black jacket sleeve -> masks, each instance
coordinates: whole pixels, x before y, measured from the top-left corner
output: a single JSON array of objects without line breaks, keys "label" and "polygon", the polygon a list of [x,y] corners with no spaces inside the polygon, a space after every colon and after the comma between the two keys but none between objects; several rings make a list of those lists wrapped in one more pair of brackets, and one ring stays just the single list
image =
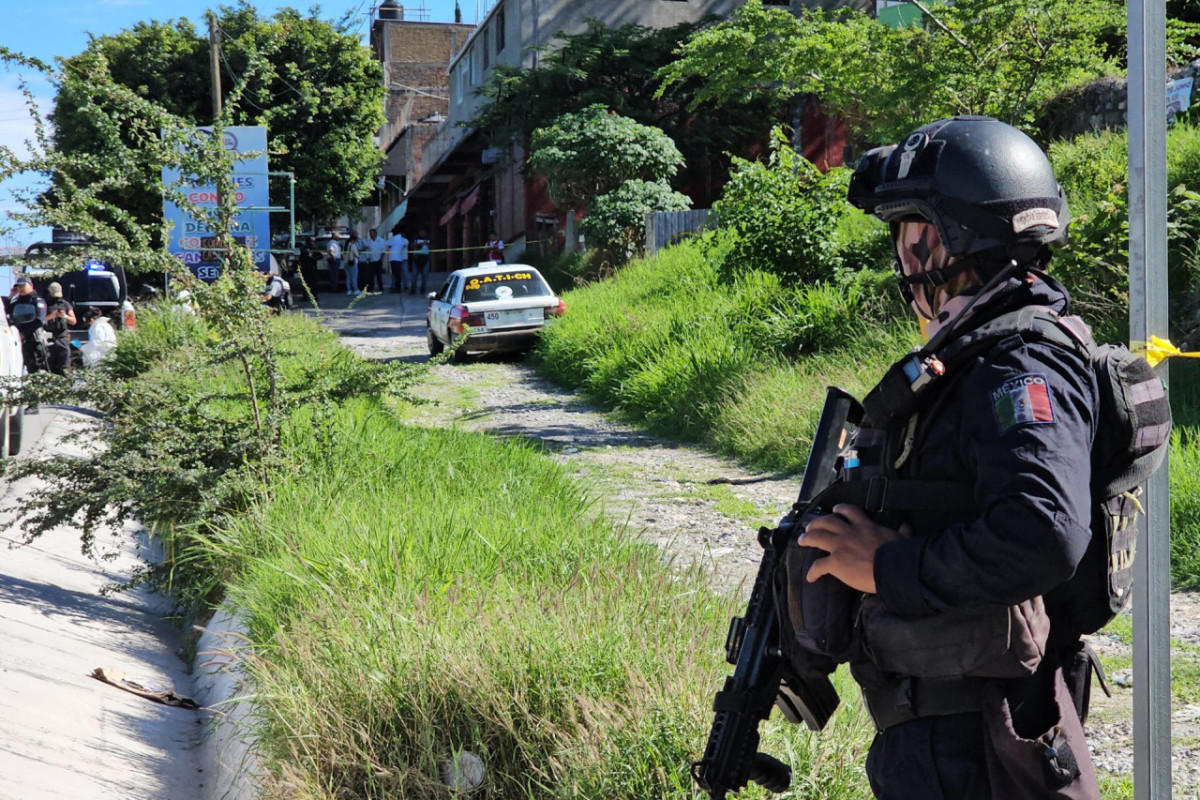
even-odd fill
[{"label": "black jacket sleeve", "polygon": [[991,604],[1009,605],[1043,594],[1072,576],[1091,535],[1090,453],[1095,429],[1097,391],[1094,375],[1081,355],[1047,343],[1026,343],[1014,337],[994,347],[963,380],[957,438],[966,490],[972,490],[979,517],[934,533],[888,543],[877,552],[874,567],[878,595],[889,608],[900,613],[919,614]]}]

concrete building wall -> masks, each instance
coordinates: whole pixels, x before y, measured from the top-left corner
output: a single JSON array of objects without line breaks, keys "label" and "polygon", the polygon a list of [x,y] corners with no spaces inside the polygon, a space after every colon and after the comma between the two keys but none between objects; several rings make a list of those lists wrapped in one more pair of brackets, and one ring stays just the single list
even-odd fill
[{"label": "concrete building wall", "polygon": [[[424,174],[429,174],[464,143],[471,131],[468,126],[483,102],[476,93],[499,63],[534,68],[540,55],[531,49],[538,46],[554,48],[561,44],[561,36],[584,32],[589,18],[595,18],[611,28],[633,23],[657,29],[699,20],[708,15],[727,16],[743,4],[745,0],[497,0],[447,63],[448,115],[421,155]],[[529,233],[540,226],[553,231],[553,224],[542,225],[543,217],[563,215],[543,197],[544,192],[533,191],[518,170],[524,156],[512,150],[498,155],[501,160],[482,164],[471,180],[483,180],[493,205],[487,220],[459,218],[450,223],[459,239],[465,242],[486,221],[507,241],[543,235]],[[851,7],[874,16],[876,0],[763,0],[767,4],[798,12],[805,8],[831,8]],[[447,183],[447,198],[465,190],[470,181]]]},{"label": "concrete building wall", "polygon": [[[480,104],[476,92],[490,70],[498,63],[515,64],[530,68],[536,64],[537,54],[527,50],[532,46],[555,46],[559,33],[574,34],[586,30],[586,19],[595,17],[612,28],[634,23],[657,29],[697,21],[708,14],[727,15],[742,4],[743,0],[500,0],[490,9],[449,67],[451,98],[449,117],[451,124],[472,119]],[[503,49],[496,47],[502,40]]]},{"label": "concrete building wall", "polygon": [[[576,34],[585,30],[587,18],[597,18],[610,27],[632,24],[661,28],[698,21],[707,15],[727,16],[743,4],[745,0],[497,0],[449,65],[450,103],[449,117],[451,124],[472,120],[480,104],[476,92],[496,63],[516,64],[528,68],[536,65],[537,54],[528,49],[535,46],[557,46],[560,34]],[[798,11],[807,8],[828,10],[849,7],[874,15],[876,0],[768,0],[766,4]]]},{"label": "concrete building wall", "polygon": [[393,186],[411,187],[421,179],[421,153],[432,134],[425,125],[422,130],[410,132],[410,128],[424,120],[445,118],[449,112],[450,94],[446,66],[468,39],[475,26],[465,24],[375,19],[371,35],[372,48],[384,66],[388,93],[385,103],[386,122],[379,131],[380,147],[387,155],[384,173]]}]

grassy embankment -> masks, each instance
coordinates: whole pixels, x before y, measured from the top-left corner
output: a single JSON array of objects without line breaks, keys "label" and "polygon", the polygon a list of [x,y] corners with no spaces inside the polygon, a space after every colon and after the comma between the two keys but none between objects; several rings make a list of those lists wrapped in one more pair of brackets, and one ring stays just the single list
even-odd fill
[{"label": "grassy embankment", "polygon": [[[827,384],[835,384],[861,396],[892,361],[917,339],[908,319],[888,320],[886,301],[832,286],[788,291],[768,276],[746,276],[729,286],[717,280],[712,246],[697,241],[666,250],[655,258],[630,265],[613,279],[567,295],[568,314],[549,329],[537,353],[542,371],[558,381],[587,388],[589,394],[635,420],[644,420],[658,433],[702,442],[727,454],[766,469],[801,470]],[[1200,588],[1200,448],[1196,386],[1200,363],[1173,364],[1173,400],[1177,428],[1171,452],[1173,581],[1179,588]],[[1175,642],[1173,692],[1177,703],[1190,703],[1200,696],[1200,650]],[[790,330],[803,335],[808,320],[819,320],[827,336],[815,344],[811,353],[792,359],[782,354],[808,349],[786,338]],[[1132,786],[1125,777],[1104,775],[1105,798],[1131,797]],[[1128,643],[1132,634],[1127,619],[1118,617],[1108,631]],[[1126,659],[1104,658],[1108,671],[1130,667]]]},{"label": "grassy embankment", "polygon": [[[708,735],[711,695],[727,670],[720,648],[734,604],[706,587],[701,576],[672,569],[655,549],[636,544],[628,532],[589,511],[590,498],[549,459],[528,445],[452,430],[427,430],[404,423],[388,401],[362,397],[334,407],[301,406],[285,424],[283,459],[268,485],[256,488],[245,511],[184,530],[162,529],[188,591],[206,594],[217,576],[227,597],[245,612],[250,636],[241,654],[251,677],[270,796],[314,798],[446,798],[441,764],[461,749],[480,755],[487,767],[482,797],[690,798],[696,795],[687,769]],[[767,724],[764,748],[795,765],[797,791],[814,798],[866,798],[859,764],[869,724],[852,702],[821,737],[775,722]],[[193,321],[149,315],[121,344],[144,365],[143,380],[210,336]],[[344,352],[334,337],[296,316],[277,321],[284,375],[310,376],[313,364],[328,364],[328,380],[337,380]],[[227,419],[247,416],[239,373],[232,364],[208,376],[204,388],[215,400],[203,413]]]},{"label": "grassy embankment", "polygon": [[[487,767],[484,797],[694,797],[686,766],[704,743],[712,692],[727,672],[720,646],[734,603],[709,591],[700,576],[675,572],[618,527],[586,514],[590,499],[549,461],[527,446],[454,431],[420,429],[401,423],[388,401],[364,400],[295,410],[287,427],[284,464],[240,516],[219,519],[204,536],[181,536],[175,551],[183,563],[220,575],[228,595],[249,614],[250,641],[244,655],[254,680],[271,785],[278,796],[307,797],[445,797],[438,781],[441,762],[460,748],[482,755]],[[725,243],[683,245],[621,271],[615,280],[569,295],[570,314],[550,331],[539,354],[544,371],[664,433],[699,441],[767,469],[794,470],[801,466],[825,384],[836,383],[859,395],[916,336],[887,287],[889,274],[866,272],[798,290],[786,289],[771,275],[754,273],[723,282],[718,269]],[[795,797],[852,798],[869,796],[859,765],[871,731],[841,675],[846,704],[822,736],[771,721],[764,747],[796,768]],[[1191,555],[1197,519],[1195,409],[1182,402],[1174,463],[1176,547]],[[293,319],[283,321],[292,360],[319,359],[340,351],[332,337]],[[1185,363],[1176,368],[1175,399],[1187,399],[1194,379]],[[243,414],[231,369],[228,397],[212,414]],[[1196,571],[1179,559],[1176,582],[1188,586]],[[1113,780],[1106,795],[1123,796],[1123,783]]]}]

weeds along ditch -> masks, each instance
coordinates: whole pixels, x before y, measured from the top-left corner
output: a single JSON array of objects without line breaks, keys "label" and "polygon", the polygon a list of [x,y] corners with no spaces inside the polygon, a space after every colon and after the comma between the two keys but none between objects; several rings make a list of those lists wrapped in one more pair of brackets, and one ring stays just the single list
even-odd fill
[{"label": "weeds along ditch", "polygon": [[[674,572],[656,549],[634,544],[627,532],[585,513],[588,499],[549,458],[532,448],[475,434],[405,426],[366,400],[340,409],[337,433],[328,444],[305,455],[307,470],[276,484],[272,500],[231,523],[213,545],[220,557],[243,565],[229,588],[232,601],[247,612],[253,648],[249,659],[271,762],[282,767],[272,778],[280,795],[320,786],[328,797],[445,797],[439,777],[444,760],[465,749],[485,763],[486,797],[693,797],[687,767],[708,732],[710,692],[727,668],[716,649],[696,645],[721,641],[733,606],[706,588],[700,576]],[[820,764],[840,763],[841,784],[852,785],[863,720],[852,709],[839,722],[839,734],[818,738],[780,728],[776,745],[814,766],[812,779],[831,786],[828,797],[849,797]]]},{"label": "weeds along ditch", "polygon": [[[244,612],[249,640],[238,652],[253,686],[254,723],[265,770],[266,796],[326,798],[447,798],[442,770],[462,750],[477,755],[484,767],[478,796],[502,798],[692,798],[695,792],[687,766],[697,757],[711,721],[711,695],[729,671],[719,647],[737,603],[710,589],[702,575],[664,564],[661,553],[595,513],[587,493],[542,452],[527,444],[451,429],[425,429],[404,423],[395,408],[414,378],[353,356],[313,322],[292,315],[271,321],[287,408],[278,450],[264,459],[198,431],[215,428],[224,437],[251,424],[246,377],[209,328],[193,318],[150,310],[122,340],[105,378],[119,388],[109,407],[109,446],[93,467],[137,469],[123,484],[89,484],[86,488],[130,492],[126,502],[147,516],[166,545],[167,562],[144,577],[173,590],[192,614],[225,597]],[[797,786],[814,798],[869,798],[859,765],[871,725],[852,698],[823,735],[774,721],[766,726],[764,747],[795,764]],[[193,447],[225,447],[221,455],[187,452]],[[202,500],[216,490],[221,502]]]}]

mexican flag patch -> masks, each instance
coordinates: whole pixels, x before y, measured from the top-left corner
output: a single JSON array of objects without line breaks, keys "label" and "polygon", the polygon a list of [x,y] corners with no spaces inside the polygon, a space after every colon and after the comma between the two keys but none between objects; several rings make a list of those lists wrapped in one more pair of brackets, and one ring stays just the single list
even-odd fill
[{"label": "mexican flag patch", "polygon": [[1037,373],[1027,373],[1007,380],[991,393],[994,413],[1001,435],[1019,426],[1031,424],[1053,424],[1055,420],[1045,375]]}]

